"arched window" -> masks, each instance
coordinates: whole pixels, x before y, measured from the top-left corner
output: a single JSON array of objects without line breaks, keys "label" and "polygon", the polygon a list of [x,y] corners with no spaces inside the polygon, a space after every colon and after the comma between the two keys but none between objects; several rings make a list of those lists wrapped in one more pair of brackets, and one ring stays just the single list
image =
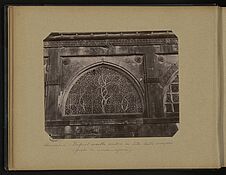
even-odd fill
[{"label": "arched window", "polygon": [[78,78],[70,90],[66,101],[64,115],[70,115],[93,114],[120,114],[143,113],[143,106],[142,97],[139,91],[139,88],[136,87],[136,82],[132,81],[132,77],[112,66],[100,65],[89,69]]},{"label": "arched window", "polygon": [[178,113],[179,111],[179,78],[178,73],[173,79],[173,80],[167,87],[167,89],[164,95],[164,112],[167,114],[174,113]]}]

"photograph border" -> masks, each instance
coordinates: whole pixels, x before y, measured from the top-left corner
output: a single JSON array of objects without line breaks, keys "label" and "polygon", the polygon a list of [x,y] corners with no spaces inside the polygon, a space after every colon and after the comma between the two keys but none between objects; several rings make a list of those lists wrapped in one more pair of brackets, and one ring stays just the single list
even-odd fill
[{"label": "photograph border", "polygon": [[[193,170],[189,169],[179,170],[174,169],[156,170],[91,170],[77,171],[79,170],[50,171],[13,171],[8,170],[8,133],[8,85],[8,36],[8,21],[7,10],[10,5],[23,6],[23,5],[27,6],[58,5],[62,6],[73,5],[110,5],[118,6],[125,5],[151,6],[164,5],[179,5],[177,6],[186,5],[211,5],[218,4],[222,6],[226,6],[226,2],[218,1],[186,1],[182,2],[174,1],[153,1],[152,3],[143,0],[139,1],[138,0],[127,2],[119,2],[111,0],[107,3],[100,2],[87,0],[86,2],[82,1],[65,1],[61,0],[56,1],[52,0],[40,0],[42,1],[34,0],[31,1],[27,0],[23,1],[17,0],[16,1],[10,0],[6,0],[1,3],[1,19],[5,19],[1,21],[1,54],[2,58],[0,63],[1,67],[0,83],[1,93],[2,98],[1,99],[0,113],[4,115],[0,121],[1,128],[0,135],[0,153],[1,157],[0,172],[5,175],[6,174],[16,174],[20,175],[29,174],[35,175],[36,174],[44,174],[48,175],[53,174],[81,174],[86,175],[91,174],[95,175],[104,174],[112,175],[110,174],[129,174],[134,175],[136,174],[147,175],[151,173],[156,174],[172,174],[176,175],[183,174],[187,175],[190,174],[198,174],[202,175],[211,174],[224,174],[226,171],[224,167],[219,170],[213,169],[199,169]],[[4,140],[4,142],[1,141]]]}]

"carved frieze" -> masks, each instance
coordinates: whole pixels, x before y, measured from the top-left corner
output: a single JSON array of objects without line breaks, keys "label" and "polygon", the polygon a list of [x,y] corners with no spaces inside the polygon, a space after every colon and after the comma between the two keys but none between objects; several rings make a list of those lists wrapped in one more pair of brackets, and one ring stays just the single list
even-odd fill
[{"label": "carved frieze", "polygon": [[45,48],[49,48],[54,47],[52,48],[69,47],[80,47],[84,46],[89,47],[106,47],[108,48],[114,46],[126,46],[126,45],[130,46],[135,45],[139,46],[152,45],[161,44],[159,45],[166,44],[177,44],[177,39],[175,38],[153,38],[151,39],[108,39],[107,41],[103,39],[101,40],[81,40],[63,41],[54,41],[50,42],[48,41],[44,42],[44,46]]}]

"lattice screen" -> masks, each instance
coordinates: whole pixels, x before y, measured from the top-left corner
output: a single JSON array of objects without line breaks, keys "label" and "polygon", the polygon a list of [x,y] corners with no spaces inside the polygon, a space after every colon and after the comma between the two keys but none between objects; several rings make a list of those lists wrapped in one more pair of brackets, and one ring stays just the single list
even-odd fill
[{"label": "lattice screen", "polygon": [[180,112],[179,111],[179,77],[180,76],[176,75],[175,78],[171,84],[169,85],[165,95],[164,102],[164,109],[166,113]]},{"label": "lattice screen", "polygon": [[121,113],[142,113],[143,111],[142,98],[139,94],[137,89],[135,88],[134,83],[128,77],[128,75],[107,66],[97,66],[97,67],[89,70],[78,79],[75,83],[70,91],[66,102],[65,109],[65,115],[88,114],[104,114],[108,113],[111,114],[116,113],[114,114]]}]

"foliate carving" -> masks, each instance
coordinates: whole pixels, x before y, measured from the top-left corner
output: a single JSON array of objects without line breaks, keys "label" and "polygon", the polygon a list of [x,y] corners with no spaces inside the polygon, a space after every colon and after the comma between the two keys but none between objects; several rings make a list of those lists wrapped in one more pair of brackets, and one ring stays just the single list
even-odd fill
[{"label": "foliate carving", "polygon": [[143,111],[142,99],[134,85],[126,76],[119,72],[114,69],[107,67],[103,66],[99,66],[94,69],[89,70],[89,71],[79,78],[73,86],[69,93],[66,103],[65,110],[65,115],[88,114],[95,114],[118,113],[142,113]]}]

